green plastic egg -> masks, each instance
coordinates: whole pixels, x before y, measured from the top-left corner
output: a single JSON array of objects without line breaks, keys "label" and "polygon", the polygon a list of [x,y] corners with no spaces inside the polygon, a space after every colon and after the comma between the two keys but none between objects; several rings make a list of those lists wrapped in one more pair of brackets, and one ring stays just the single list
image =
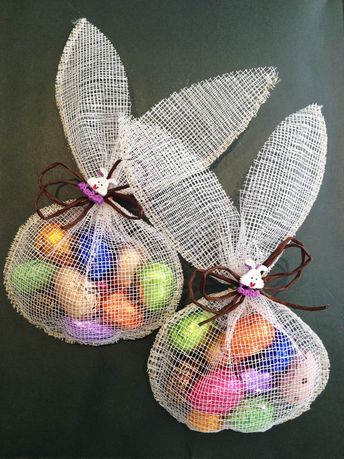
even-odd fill
[{"label": "green plastic egg", "polygon": [[171,268],[164,263],[154,262],[155,263],[150,263],[144,266],[138,271],[138,275],[140,296],[142,302],[149,311],[159,311],[169,302],[176,284],[175,280],[175,276]]},{"label": "green plastic egg", "polygon": [[232,413],[229,418],[230,428],[246,433],[257,432],[261,432],[267,430],[272,426],[273,422],[274,409],[271,403],[264,397],[258,397],[247,399],[241,402]]},{"label": "green plastic egg", "polygon": [[203,321],[208,319],[214,315],[205,311],[197,311],[179,319],[173,326],[170,332],[170,341],[173,347],[179,350],[189,352],[194,350],[201,344],[212,324],[209,322],[203,325],[198,325]]},{"label": "green plastic egg", "polygon": [[11,280],[12,284],[17,291],[23,293],[27,293],[34,292],[43,288],[50,283],[54,276],[56,272],[55,266],[49,263],[43,261],[37,260],[33,260],[23,263],[22,263],[15,267],[12,273]]}]

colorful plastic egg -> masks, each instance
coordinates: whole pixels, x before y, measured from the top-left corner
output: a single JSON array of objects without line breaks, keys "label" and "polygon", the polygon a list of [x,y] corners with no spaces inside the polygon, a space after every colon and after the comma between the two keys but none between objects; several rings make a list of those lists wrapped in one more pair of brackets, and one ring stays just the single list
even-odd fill
[{"label": "colorful plastic egg", "polygon": [[18,292],[23,293],[30,293],[44,288],[52,281],[57,270],[55,266],[49,263],[38,260],[33,260],[19,264],[14,268],[11,277],[11,283]]},{"label": "colorful plastic egg", "polygon": [[140,292],[140,297],[142,302],[149,311],[159,311],[170,301],[173,290],[175,287],[175,275],[169,266],[164,263],[153,262],[146,265],[141,268],[138,273],[138,279],[140,286],[139,290]]},{"label": "colorful plastic egg", "polygon": [[116,273],[116,283],[120,288],[124,289],[128,289],[133,282],[135,277],[136,272],[139,266],[142,265],[145,260],[145,258],[142,253],[142,252],[133,247],[127,246],[120,250],[118,260],[118,265]]},{"label": "colorful plastic egg", "polygon": [[253,398],[247,399],[241,402],[232,413],[228,419],[230,428],[246,433],[267,431],[273,425],[274,407],[264,396],[260,396]]},{"label": "colorful plastic egg", "polygon": [[209,364],[213,366],[220,365],[227,366],[230,362],[230,358],[228,349],[226,349],[225,340],[226,342],[226,333],[221,333],[223,334],[218,335],[213,339],[209,343],[205,351],[205,356]]},{"label": "colorful plastic egg", "polygon": [[[34,303],[36,307],[34,308],[36,309],[38,314],[43,312],[46,313],[49,311],[53,312],[54,309],[55,311],[59,309],[59,305],[53,293],[49,290],[50,291],[45,291],[37,293],[35,295],[33,298],[33,303]],[[31,313],[33,313],[33,310],[31,310]]]},{"label": "colorful plastic egg", "polygon": [[94,231],[91,230],[85,231],[78,235],[78,243],[75,248],[76,252],[76,262],[81,263],[85,266],[87,266],[87,276],[93,281],[100,281],[109,279],[111,271],[115,269],[117,260],[117,256],[115,250],[105,238],[104,236],[100,234],[94,235]]},{"label": "colorful plastic egg", "polygon": [[190,352],[200,346],[205,338],[208,331],[212,326],[211,322],[206,323],[208,324],[198,325],[202,322],[212,317],[212,314],[205,311],[196,311],[186,316],[179,318],[173,326],[170,332],[170,342],[174,348],[181,351]]},{"label": "colorful plastic egg", "polygon": [[109,323],[120,329],[136,329],[143,325],[144,319],[143,315],[138,305],[130,300],[128,296],[123,292],[118,291],[110,294],[103,299],[102,305],[104,317]]},{"label": "colorful plastic egg", "polygon": [[106,324],[102,324],[96,319],[83,320],[73,319],[69,317],[64,317],[64,324],[66,333],[71,337],[86,344],[95,342],[102,341],[112,338],[114,332],[113,328]]},{"label": "colorful plastic egg", "polygon": [[199,411],[214,414],[226,414],[237,405],[240,403],[244,395],[244,390],[242,381],[237,377],[233,371],[228,368],[214,370],[208,374],[203,376],[193,385],[188,398],[189,403],[191,407]]},{"label": "colorful plastic egg", "polygon": [[48,324],[59,319],[61,317],[63,317],[63,313],[60,308],[50,288],[45,290],[39,291],[31,295],[30,302],[35,307],[31,307],[28,311],[30,318],[30,320],[41,324],[48,323]]},{"label": "colorful plastic egg", "polygon": [[93,316],[97,311],[99,300],[99,295],[94,284],[92,283],[84,276],[75,269],[66,267],[59,270],[56,276],[55,283],[55,290],[57,299],[67,315],[76,319],[79,319]]},{"label": "colorful plastic egg", "polygon": [[309,351],[303,357],[295,356],[288,370],[285,374],[280,376],[279,389],[284,400],[291,404],[300,404],[311,400],[316,388],[316,379],[319,369],[316,361],[313,355]]},{"label": "colorful plastic egg", "polygon": [[67,265],[72,263],[72,256],[71,247],[70,243],[68,239],[63,240],[67,232],[62,229],[60,225],[53,223],[48,223],[43,226],[39,232],[36,238],[35,243],[36,250],[41,254],[50,258],[56,261],[62,261]]},{"label": "colorful plastic egg", "polygon": [[245,392],[251,395],[257,395],[261,394],[270,390],[272,386],[272,373],[265,371],[260,371],[256,369],[252,368],[247,368],[249,369],[242,370],[239,374],[240,379],[242,380],[244,386]]},{"label": "colorful plastic egg", "polygon": [[188,414],[187,421],[187,425],[193,430],[206,433],[219,431],[222,427],[222,416],[218,415],[206,413],[191,409]]},{"label": "colorful plastic egg", "polygon": [[194,361],[182,361],[174,367],[170,375],[166,385],[166,391],[167,395],[171,402],[184,403],[187,399],[188,392],[191,384],[196,379],[199,374],[200,365]]},{"label": "colorful plastic egg", "polygon": [[239,319],[236,324],[232,335],[230,347],[230,351],[232,359],[242,359],[255,354],[259,352],[272,344],[275,336],[275,330],[272,324],[259,314],[249,314]]},{"label": "colorful plastic egg", "polygon": [[275,334],[275,338],[273,342],[269,347],[265,349],[259,354],[255,360],[255,367],[260,370],[274,373],[278,373],[283,372],[287,369],[291,362],[294,354],[294,348],[292,343],[288,337],[283,333],[277,330],[276,330]]}]

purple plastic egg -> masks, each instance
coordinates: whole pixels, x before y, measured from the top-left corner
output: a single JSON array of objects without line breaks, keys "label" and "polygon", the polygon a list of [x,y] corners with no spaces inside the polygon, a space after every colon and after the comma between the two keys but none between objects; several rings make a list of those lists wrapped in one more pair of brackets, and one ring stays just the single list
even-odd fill
[{"label": "purple plastic egg", "polygon": [[73,338],[81,342],[85,343],[89,343],[106,340],[112,337],[114,333],[113,328],[108,325],[100,323],[97,319],[83,320],[73,319],[69,317],[65,319],[65,329],[68,335]]},{"label": "purple plastic egg", "polygon": [[243,382],[244,388],[246,392],[253,395],[257,395],[261,394],[270,390],[272,385],[272,376],[270,372],[264,371],[259,371],[255,369],[252,368],[241,371],[239,375],[242,382]]}]

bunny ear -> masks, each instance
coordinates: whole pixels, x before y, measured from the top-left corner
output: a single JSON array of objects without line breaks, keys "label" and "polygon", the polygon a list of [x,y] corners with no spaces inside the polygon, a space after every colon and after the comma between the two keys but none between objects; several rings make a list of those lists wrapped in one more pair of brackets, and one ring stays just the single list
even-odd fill
[{"label": "bunny ear", "polygon": [[237,211],[222,188],[215,174],[205,169],[198,157],[194,155],[178,140],[165,131],[156,126],[148,126],[134,120],[128,124],[125,136],[127,144],[125,150],[128,161],[123,161],[126,168],[126,175],[132,191],[144,208],[145,213],[154,226],[169,237],[174,248],[188,261],[197,268],[204,268],[219,263],[219,250],[221,235],[221,223],[225,217],[230,223],[230,228],[237,238],[239,226],[239,216]]},{"label": "bunny ear", "polygon": [[253,268],[255,268],[256,264],[254,260],[250,259],[246,259],[248,260],[245,260],[245,265],[248,267],[252,269]]},{"label": "bunny ear", "polygon": [[257,268],[257,270],[261,272],[261,274],[262,274],[268,271],[270,269],[264,265],[259,265]]},{"label": "bunny ear", "polygon": [[56,82],[56,98],[65,133],[78,166],[86,177],[95,176],[101,167],[111,168],[110,163],[113,159],[118,133],[118,118],[130,114],[130,100],[126,75],[118,54],[107,38],[95,27],[85,19],[81,19],[77,23],[70,36],[64,49],[59,66]]},{"label": "bunny ear", "polygon": [[108,175],[108,170],[102,167],[100,167],[99,170],[100,174],[104,177],[106,178]]},{"label": "bunny ear", "polygon": [[188,146],[191,151],[198,155],[206,168],[218,158],[245,129],[251,120],[257,113],[260,107],[266,100],[278,80],[276,69],[271,68],[257,68],[235,72],[200,82],[173,94],[169,98],[162,100],[139,119],[144,124],[157,125],[164,129]]},{"label": "bunny ear", "polygon": [[293,236],[308,214],[317,196],[323,177],[326,158],[327,138],[325,122],[318,105],[311,105],[286,118],[271,135],[249,171],[244,188],[241,194],[241,213],[243,225],[245,229],[245,241],[241,241],[242,250],[244,244],[250,248],[250,255],[256,260],[257,264],[262,262],[268,257],[278,244],[288,236]]}]

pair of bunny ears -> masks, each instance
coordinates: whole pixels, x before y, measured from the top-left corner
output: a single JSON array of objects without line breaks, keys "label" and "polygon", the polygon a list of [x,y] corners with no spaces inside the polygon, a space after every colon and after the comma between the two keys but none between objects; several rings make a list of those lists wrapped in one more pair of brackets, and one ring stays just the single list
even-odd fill
[{"label": "pair of bunny ears", "polygon": [[127,181],[151,222],[169,237],[172,244],[184,258],[197,268],[205,268],[212,265],[225,264],[240,272],[244,266],[244,260],[251,258],[258,264],[263,262],[282,240],[295,234],[309,212],[318,193],[323,177],[326,156],[327,140],[325,123],[319,106],[311,105],[287,117],[275,130],[265,144],[250,169],[240,196],[240,213],[223,190],[216,177],[208,168],[245,129],[278,80],[275,68],[258,68],[230,73],[197,84],[173,94],[136,119],[130,114],[130,99],[126,74],[117,52],[105,36],[85,19],[80,19],[77,23],[67,43],[60,62],[56,85],[56,97],[66,135],[81,172],[88,177],[96,175],[100,168],[109,169],[116,160],[121,159],[123,165],[116,178],[118,184]]}]

